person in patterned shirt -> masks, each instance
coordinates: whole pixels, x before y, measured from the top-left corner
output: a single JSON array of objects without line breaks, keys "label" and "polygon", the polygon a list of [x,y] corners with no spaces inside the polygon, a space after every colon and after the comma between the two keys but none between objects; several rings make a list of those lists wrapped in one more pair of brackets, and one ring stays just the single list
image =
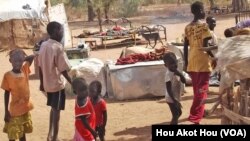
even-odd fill
[{"label": "person in patterned shirt", "polygon": [[211,51],[203,51],[202,48],[208,47],[208,41],[212,38],[208,25],[204,22],[200,21],[205,18],[205,14],[204,7],[202,2],[196,1],[191,6],[191,11],[194,16],[194,18],[192,22],[188,24],[185,28],[184,51],[184,58],[186,69],[186,70],[190,75],[192,79],[193,88],[194,94],[193,102],[190,110],[189,121],[195,124],[199,124],[203,116],[204,112],[205,105],[200,103],[204,100],[202,99],[206,99],[209,85],[209,79],[210,73],[212,70],[212,64],[216,64],[215,63],[211,63],[211,58],[215,57],[214,56]]}]

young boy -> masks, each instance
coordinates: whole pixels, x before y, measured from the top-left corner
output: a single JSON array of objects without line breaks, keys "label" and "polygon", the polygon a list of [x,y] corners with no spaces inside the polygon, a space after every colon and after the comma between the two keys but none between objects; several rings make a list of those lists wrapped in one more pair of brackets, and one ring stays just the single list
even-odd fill
[{"label": "young boy", "polygon": [[89,89],[91,100],[92,103],[95,111],[96,117],[96,131],[98,134],[101,141],[104,141],[106,122],[107,124],[107,111],[105,99],[101,98],[101,94],[102,86],[100,81],[92,81],[90,84]]},{"label": "young boy", "polygon": [[[174,53],[170,52],[169,52],[165,54],[164,53],[163,59],[166,69],[165,81],[166,83],[166,91],[167,89],[165,96],[167,103],[168,104],[172,114],[172,119],[170,123],[172,125],[176,125],[178,124],[178,120],[182,113],[181,106],[180,101],[179,103],[181,92],[180,82],[178,79],[180,78],[181,82],[185,84],[186,82],[185,78],[182,73],[177,70],[177,63],[178,65],[177,59]],[[180,89],[175,89],[175,91],[173,91],[173,88],[177,88],[177,87]],[[178,76],[179,78],[177,78]]]},{"label": "young boy", "polygon": [[70,67],[68,60],[65,54],[61,43],[60,43],[63,37],[63,28],[61,24],[57,22],[50,22],[47,26],[47,31],[50,37],[50,39],[42,43],[39,53],[38,60],[39,69],[40,83],[40,89],[41,91],[45,91],[47,94],[47,106],[51,106],[50,117],[49,127],[49,131],[47,139],[49,141],[56,141],[57,139],[59,129],[60,111],[60,110],[64,110],[65,106],[65,94],[64,90],[65,86],[65,82],[64,78],[66,78],[69,83],[71,84],[71,79],[68,74],[67,71],[69,71]]},{"label": "young boy", "polygon": [[[32,125],[31,116],[30,112],[29,111],[33,109],[33,105],[30,100],[29,82],[29,76],[30,70],[29,68],[33,61],[35,55],[31,55],[26,57],[26,55],[24,51],[20,49],[13,49],[15,50],[11,50],[9,54],[10,58],[9,60],[12,65],[12,70],[5,73],[2,82],[1,89],[5,90],[4,97],[5,112],[4,121],[5,121],[4,132],[6,132],[10,141],[14,141],[18,139],[21,141],[26,141],[26,137],[25,134],[27,133],[31,133],[33,129]],[[9,101],[9,98],[11,94],[11,101]]]},{"label": "young boy", "polygon": [[216,19],[214,17],[210,16],[206,18],[206,23],[207,23],[212,37],[208,42],[209,46],[217,46],[218,44],[218,40],[216,35],[214,31],[214,30],[216,26]]},{"label": "young boy", "polygon": [[95,129],[96,117],[95,112],[89,97],[88,96],[88,86],[84,78],[77,78],[73,80],[72,85],[74,93],[78,96],[77,97],[75,105],[75,130],[74,141],[94,141],[97,136],[97,134],[94,129]]},{"label": "young boy", "polygon": [[[209,78],[211,70],[212,70],[210,57],[214,58],[214,56],[211,51],[203,51],[202,48],[207,47],[208,47],[208,42],[212,37],[208,27],[207,24],[202,22],[201,20],[205,18],[205,14],[204,7],[202,2],[196,1],[191,6],[191,11],[194,16],[194,18],[192,22],[185,27],[184,53],[185,66],[187,67],[187,73],[188,71],[190,75],[192,79],[192,80],[194,95],[192,106],[190,110],[189,121],[195,124],[199,124],[203,116],[204,112],[205,105],[200,103],[207,97],[207,93],[209,84]],[[190,46],[190,49],[188,49],[188,46]]]}]

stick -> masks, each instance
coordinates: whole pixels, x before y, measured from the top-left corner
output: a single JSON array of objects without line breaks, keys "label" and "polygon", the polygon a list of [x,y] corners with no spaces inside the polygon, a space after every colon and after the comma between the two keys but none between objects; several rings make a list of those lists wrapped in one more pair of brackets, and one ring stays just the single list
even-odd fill
[{"label": "stick", "polygon": [[212,46],[208,47],[203,47],[199,50],[205,51],[209,51],[213,50],[218,49],[218,46]]}]

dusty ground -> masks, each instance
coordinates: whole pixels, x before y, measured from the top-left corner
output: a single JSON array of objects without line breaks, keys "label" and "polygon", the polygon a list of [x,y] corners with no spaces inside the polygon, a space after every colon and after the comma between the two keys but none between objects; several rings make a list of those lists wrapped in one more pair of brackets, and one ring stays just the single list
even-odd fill
[{"label": "dusty ground", "polygon": [[[151,140],[151,124],[168,124],[171,118],[171,115],[168,107],[163,98],[162,98],[121,101],[108,100],[108,121],[106,131],[106,139],[109,141],[119,141],[123,140],[130,141],[144,141]],[[35,106],[34,110],[31,111],[34,127],[33,133],[27,135],[27,140],[32,141],[45,141],[47,137],[49,113],[50,108],[46,106],[46,96],[38,90],[39,82],[38,80],[31,77],[30,82],[31,97]],[[167,27],[168,41],[174,40],[182,34],[185,27],[191,19],[190,15],[182,21],[177,17],[176,19],[167,17],[163,15],[158,16],[145,18],[141,20],[136,19],[138,25],[145,23],[153,24],[157,21]],[[74,131],[74,99],[68,97],[66,104],[66,110],[61,112],[59,137],[64,141],[69,141],[72,139]],[[101,49],[91,52],[91,57],[95,57],[103,60],[112,59],[114,60],[119,57],[122,48],[115,48],[111,49]],[[187,119],[192,101],[192,87],[186,87],[187,93],[182,97],[183,113],[180,119],[180,124],[190,124]],[[219,37],[223,37],[223,32],[226,27],[234,26],[234,17],[232,16],[221,16],[217,18],[217,23],[216,32]],[[0,78],[2,78],[4,73],[12,68],[11,67],[5,52],[0,52],[0,58],[1,62],[0,69]],[[81,22],[71,23],[71,28],[74,29],[74,34],[81,32],[82,28],[91,27],[90,25],[83,26],[87,23]],[[213,115],[213,116],[203,119],[201,124],[220,124],[220,117]],[[0,98],[0,129],[2,129],[4,123],[3,119],[4,115],[4,98],[3,94]],[[7,141],[7,137],[5,133],[0,132],[0,141]],[[217,87],[213,88],[210,88],[210,91],[217,92]],[[29,54],[33,53],[30,49],[25,51]],[[0,89],[0,93],[4,94],[4,91]],[[160,17],[161,20],[155,20]],[[33,73],[34,72],[34,67],[32,66]],[[207,107],[211,107],[211,105],[207,105]]]}]

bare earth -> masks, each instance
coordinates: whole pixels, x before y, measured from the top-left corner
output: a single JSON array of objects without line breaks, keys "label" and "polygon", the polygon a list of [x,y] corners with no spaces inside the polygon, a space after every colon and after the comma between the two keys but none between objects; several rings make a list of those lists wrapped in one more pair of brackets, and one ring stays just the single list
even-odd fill
[{"label": "bare earth", "polygon": [[[108,114],[108,121],[106,131],[106,140],[111,141],[119,141],[123,140],[130,141],[144,141],[151,140],[151,124],[168,124],[171,118],[170,111],[163,97],[159,98],[151,99],[146,99],[122,101],[107,100]],[[39,84],[39,80],[30,78],[30,83],[31,97],[35,106],[34,110],[31,111],[34,128],[33,133],[27,135],[27,140],[32,141],[45,141],[47,136],[48,128],[49,112],[50,108],[46,104],[46,96],[38,90]],[[62,141],[71,141],[74,133],[74,99],[69,97],[66,101],[66,110],[62,111],[61,115],[59,137]],[[192,18],[190,17],[184,20],[177,19],[164,19],[164,16],[160,22],[167,28],[168,41],[174,40],[178,37],[180,37],[183,32],[185,27]],[[191,86],[186,88],[187,93],[182,97],[183,113],[179,120],[180,124],[191,124],[187,119],[192,101],[192,90]],[[108,59],[114,60],[118,58],[122,48],[114,48],[110,49],[101,49],[91,52],[91,57],[102,59],[104,61]],[[221,16],[217,18],[217,23],[216,32],[219,37],[223,38],[223,32],[226,27],[234,26],[234,16]],[[2,78],[4,73],[12,68],[8,60],[7,52],[0,52],[0,58],[1,62],[0,69],[0,78]],[[215,115],[211,116],[202,120],[201,124],[220,124],[220,117]],[[0,129],[2,129],[4,124],[4,95],[2,95],[0,99]],[[70,24],[73,31],[73,35],[77,35],[84,27],[84,23],[80,22]],[[149,17],[150,18],[136,20],[138,25],[141,23],[155,24],[155,18]],[[7,135],[1,132],[0,133],[0,141],[7,141]],[[210,89],[210,91],[217,92],[218,88],[216,87]],[[27,54],[31,54],[32,50],[25,50]],[[0,93],[4,94],[4,90],[0,90]],[[175,20],[176,22],[172,22],[168,20]],[[32,72],[34,72],[34,68],[32,65]],[[207,107],[211,107],[211,105],[207,105]],[[211,94],[208,96],[215,96]]]}]

